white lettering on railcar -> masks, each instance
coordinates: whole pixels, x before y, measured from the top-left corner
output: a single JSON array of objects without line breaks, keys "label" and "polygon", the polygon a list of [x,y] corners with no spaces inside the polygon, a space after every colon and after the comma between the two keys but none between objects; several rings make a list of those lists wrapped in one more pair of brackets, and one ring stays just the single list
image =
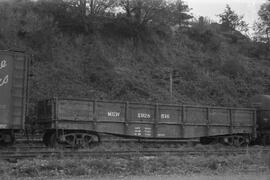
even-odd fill
[{"label": "white lettering on railcar", "polygon": [[134,127],[134,135],[137,136],[141,136],[143,134],[141,132],[141,128],[139,127]]},{"label": "white lettering on railcar", "polygon": [[143,136],[150,137],[152,134],[152,129],[149,127],[134,127],[134,135],[137,136]]},{"label": "white lettering on railcar", "polygon": [[165,134],[157,134],[158,137],[165,137]]},{"label": "white lettering on railcar", "polygon": [[119,117],[120,116],[120,112],[108,112],[108,116],[111,117]]},{"label": "white lettering on railcar", "polygon": [[[0,87],[3,86],[8,83],[8,76],[7,74],[4,78],[0,78]],[[2,60],[0,63],[0,70],[6,67],[7,67],[7,61],[6,60]]]},{"label": "white lettering on railcar", "polygon": [[161,114],[161,119],[170,119],[170,114]]},{"label": "white lettering on railcar", "polygon": [[152,116],[150,114],[144,113],[138,113],[137,116],[139,118],[146,118],[148,119]]},{"label": "white lettering on railcar", "polygon": [[2,60],[0,64],[0,69],[2,69],[6,67],[7,65],[7,64],[6,60]]},{"label": "white lettering on railcar", "polygon": [[8,75],[6,75],[2,80],[0,77],[0,87],[8,83]]},{"label": "white lettering on railcar", "polygon": [[150,127],[146,127],[145,126],[144,131],[145,136],[151,136],[152,133],[152,129]]}]

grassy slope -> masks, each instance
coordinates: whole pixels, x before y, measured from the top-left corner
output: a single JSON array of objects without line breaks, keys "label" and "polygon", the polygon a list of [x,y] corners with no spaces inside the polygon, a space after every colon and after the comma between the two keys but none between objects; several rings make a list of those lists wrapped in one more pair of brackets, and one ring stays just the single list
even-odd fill
[{"label": "grassy slope", "polygon": [[255,59],[256,55],[261,54],[255,51],[261,48],[236,32],[232,33],[222,31],[218,24],[194,24],[188,31],[170,32],[169,28],[160,27],[150,28],[139,34],[134,33],[133,27],[124,21],[102,18],[97,20],[97,26],[91,33],[79,34],[75,25],[68,30],[64,30],[57,26],[53,19],[43,14],[39,15],[31,11],[31,5],[16,3],[12,4],[0,4],[0,24],[6,24],[0,28],[0,49],[23,49],[35,56],[32,66],[33,76],[31,80],[30,96],[33,102],[39,99],[55,96],[62,97],[86,97],[94,99],[119,100],[124,100],[144,102],[170,102],[169,83],[169,70],[173,69],[174,73],[173,96],[174,103],[232,106],[248,106],[248,99],[255,94],[268,94],[270,81],[269,61],[261,59]]},{"label": "grassy slope", "polygon": [[132,39],[108,36],[102,33],[93,35],[63,36],[55,38],[51,54],[51,58],[44,61],[35,60],[33,70],[34,74],[32,86],[32,93],[34,99],[53,96],[74,97],[86,97],[100,99],[126,100],[135,101],[170,102],[169,85],[169,69],[174,69],[174,83],[173,94],[175,103],[189,103],[210,105],[239,106],[248,106],[248,99],[252,96],[256,94],[268,93],[268,85],[270,74],[268,61],[250,58],[240,51],[249,51],[241,45],[245,43],[251,43],[247,40],[242,40],[236,43],[231,43],[229,38],[219,33],[213,35],[213,42],[202,42],[192,36],[183,33],[165,38],[162,38],[154,33],[144,41],[140,41],[135,44]]}]

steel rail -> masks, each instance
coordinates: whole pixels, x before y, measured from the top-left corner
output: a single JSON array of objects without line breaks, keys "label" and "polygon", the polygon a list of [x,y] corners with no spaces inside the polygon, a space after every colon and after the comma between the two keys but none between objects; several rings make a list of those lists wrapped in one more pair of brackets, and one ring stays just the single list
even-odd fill
[{"label": "steel rail", "polygon": [[41,157],[39,158],[48,157],[133,157],[140,156],[138,157],[149,156],[172,155],[180,156],[189,155],[197,156],[206,155],[234,155],[241,154],[264,153],[270,153],[270,148],[252,149],[246,148],[244,149],[240,149],[234,150],[236,149],[216,150],[149,150],[127,151],[102,151],[80,150],[49,150],[35,151],[31,150],[27,151],[0,151],[0,159],[9,159],[13,158],[18,159],[32,158]]}]

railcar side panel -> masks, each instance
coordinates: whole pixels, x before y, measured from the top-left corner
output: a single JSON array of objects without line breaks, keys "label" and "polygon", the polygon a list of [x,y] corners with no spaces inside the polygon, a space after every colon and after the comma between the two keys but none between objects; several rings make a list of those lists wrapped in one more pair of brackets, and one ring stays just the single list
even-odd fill
[{"label": "railcar side panel", "polygon": [[157,126],[157,133],[156,137],[159,138],[172,138],[181,137],[183,136],[182,132],[183,132],[181,127],[180,125],[172,124],[171,125],[167,124],[166,125],[164,124],[160,124],[158,125]]},{"label": "railcar side panel", "polygon": [[11,110],[11,90],[12,86],[13,68],[13,61],[12,56],[9,56],[11,55],[4,53],[6,54],[1,53],[0,58],[0,103],[0,128],[2,129],[7,128],[10,126],[11,120],[10,122],[11,116],[10,114]]},{"label": "railcar side panel", "polygon": [[170,106],[162,105],[158,105],[158,111],[157,122],[160,123],[166,123],[170,124],[181,123],[182,119],[182,107],[180,106]]},{"label": "railcar side panel", "polygon": [[125,120],[125,105],[124,103],[120,103],[102,102],[96,102],[96,107],[95,111],[96,115],[96,120],[100,122],[104,121],[107,122],[124,122]]},{"label": "railcar side panel", "polygon": [[109,133],[124,134],[125,132],[124,128],[125,114],[125,104],[123,103],[102,102],[97,102],[99,101],[95,102],[95,131]]},{"label": "railcar side panel", "polygon": [[209,130],[209,135],[216,136],[214,135],[219,135],[230,134],[230,127],[228,126],[223,125],[217,126],[217,125],[215,126],[211,126],[211,128]]},{"label": "railcar side panel", "polygon": [[207,127],[203,125],[199,126],[195,125],[186,125],[184,129],[184,137],[182,138],[195,138],[199,137],[208,136],[207,131]]},{"label": "railcar side panel", "polygon": [[94,112],[93,106],[93,102],[89,101],[68,100],[59,100],[55,99],[55,106],[56,116],[56,121],[54,124],[56,129],[64,129],[71,130],[69,129],[78,130],[93,130],[94,126],[94,115],[93,110]]},{"label": "railcar side panel", "polygon": [[248,110],[243,110],[239,109],[241,110],[233,110],[233,125],[238,126],[252,126],[253,124],[253,112]]},{"label": "railcar side panel", "polygon": [[237,126],[233,128],[232,133],[232,134],[247,133],[252,133],[252,127],[242,126]]},{"label": "railcar side panel", "polygon": [[219,135],[230,134],[230,117],[231,119],[230,113],[230,109],[226,108],[216,108],[212,107],[207,109],[208,111],[209,124],[208,122],[209,129],[205,130],[209,132],[205,135],[214,136]]},{"label": "railcar side panel", "polygon": [[207,109],[202,107],[187,107],[185,108],[186,114],[185,119],[185,123],[196,124],[206,124],[207,122]]},{"label": "railcar side panel", "polygon": [[0,51],[0,129],[24,129],[24,125],[26,112],[27,89],[28,87],[27,83],[28,73],[28,56],[21,52],[9,51]]},{"label": "railcar side panel", "polygon": [[135,123],[131,123],[128,128],[127,135],[132,136],[143,137],[152,138],[154,134],[153,133],[153,126],[150,124]]},{"label": "railcar side panel", "polygon": [[223,125],[225,126],[230,124],[230,120],[229,109],[217,108],[212,108],[209,110],[210,116],[210,122],[213,124],[219,125]]},{"label": "railcar side panel", "polygon": [[182,137],[183,135],[182,120],[182,108],[181,106],[171,105],[164,105],[160,104],[162,105],[156,105],[156,110],[157,116],[156,114],[157,122],[156,120],[157,124],[154,126],[155,132],[154,137],[159,138],[171,138]]},{"label": "railcar side panel", "polygon": [[250,109],[238,109],[196,106],[185,106],[157,104],[145,104],[122,102],[113,102],[85,100],[74,100],[56,99],[57,106],[48,112],[55,112],[56,115],[52,115],[52,117],[56,116],[55,122],[51,122],[56,129],[76,129],[87,130],[97,132],[109,133],[118,135],[138,137],[149,138],[195,138],[209,136],[213,136],[229,134],[246,133],[250,134],[253,133],[254,114],[256,110]]},{"label": "railcar side panel", "polygon": [[61,120],[72,121],[89,121],[93,120],[93,103],[88,101],[80,101],[72,100],[74,101],[66,100],[59,100],[61,101],[57,101],[57,111],[58,109],[57,115],[57,119]]},{"label": "railcar side panel", "polygon": [[121,135],[125,135],[125,131],[124,126],[122,123],[114,122],[109,122],[111,123],[105,122],[97,122],[96,125],[96,127],[93,127],[92,131],[94,131],[106,133],[117,134]]},{"label": "railcar side panel", "polygon": [[140,122],[149,123],[153,123],[155,118],[155,106],[153,105],[149,105],[133,103],[131,103],[130,102],[128,111],[127,113],[128,121],[133,122]]}]

